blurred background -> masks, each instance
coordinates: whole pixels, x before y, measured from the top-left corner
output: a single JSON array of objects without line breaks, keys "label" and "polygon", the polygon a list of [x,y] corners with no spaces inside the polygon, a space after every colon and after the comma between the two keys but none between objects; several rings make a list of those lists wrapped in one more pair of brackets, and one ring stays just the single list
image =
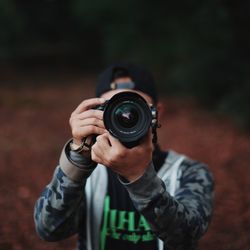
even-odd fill
[{"label": "blurred background", "polygon": [[35,232],[32,215],[35,201],[44,187],[49,181],[58,160],[62,146],[70,136],[68,121],[70,114],[82,100],[93,96],[96,78],[102,69],[112,62],[127,61],[140,64],[150,69],[155,76],[161,98],[166,107],[159,138],[163,149],[171,148],[207,163],[215,176],[216,184],[215,209],[213,221],[207,233],[201,240],[200,249],[248,249],[250,242],[250,198],[249,191],[250,135],[250,2],[246,0],[237,1],[227,0],[179,1],[131,1],[122,2],[111,0],[107,1],[55,0],[0,0],[0,179],[0,250],[36,249],[75,249],[75,238],[56,243],[46,243],[39,239]]}]

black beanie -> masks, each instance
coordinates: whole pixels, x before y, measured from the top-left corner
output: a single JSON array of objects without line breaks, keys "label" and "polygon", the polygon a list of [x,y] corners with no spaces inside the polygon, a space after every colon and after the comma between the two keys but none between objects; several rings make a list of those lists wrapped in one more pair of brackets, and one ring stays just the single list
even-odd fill
[{"label": "black beanie", "polygon": [[117,71],[118,70],[122,70],[127,73],[123,76],[127,76],[131,78],[134,84],[133,89],[136,90],[143,92],[151,97],[156,104],[158,99],[158,98],[155,84],[154,79],[150,72],[145,69],[138,66],[132,64],[122,63],[116,63],[118,64],[113,64],[111,65],[100,74],[97,84],[96,89],[96,96],[99,97],[104,93],[112,89],[111,83],[112,83],[114,79],[114,75]]}]

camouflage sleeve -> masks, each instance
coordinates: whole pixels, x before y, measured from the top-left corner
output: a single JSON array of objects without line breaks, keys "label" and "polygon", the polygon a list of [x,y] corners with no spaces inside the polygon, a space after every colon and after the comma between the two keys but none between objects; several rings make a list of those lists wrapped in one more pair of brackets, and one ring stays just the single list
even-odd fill
[{"label": "camouflage sleeve", "polygon": [[213,179],[211,174],[206,166],[200,163],[189,160],[185,160],[180,167],[182,174],[180,178],[180,187],[176,192],[173,198],[166,190],[164,182],[157,176],[153,166],[151,165],[141,178],[134,182],[125,185],[135,206],[147,219],[150,224],[152,229],[159,238],[163,240],[164,244],[164,249],[173,249],[177,250],[184,249],[195,249],[199,238],[206,232],[212,215],[213,187]]},{"label": "camouflage sleeve", "polygon": [[60,166],[57,167],[55,171],[51,182],[46,187],[36,203],[34,211],[34,219],[37,232],[42,239],[49,241],[56,241],[70,236],[78,232],[81,225],[81,231],[84,230],[83,224],[84,226],[83,220],[85,217],[85,195],[84,188],[87,179],[96,167],[96,163],[88,161],[76,153],[70,151],[69,144],[71,140],[65,145],[60,158]]},{"label": "camouflage sleeve", "polygon": [[47,241],[55,241],[59,240],[64,239],[74,234],[78,231],[79,225],[83,218],[84,212],[84,191],[83,193],[84,184],[79,182],[75,182],[68,178],[63,172],[60,167],[57,167],[55,171],[51,182],[46,187],[37,201],[35,205],[34,216],[36,230],[39,236],[43,239]]}]

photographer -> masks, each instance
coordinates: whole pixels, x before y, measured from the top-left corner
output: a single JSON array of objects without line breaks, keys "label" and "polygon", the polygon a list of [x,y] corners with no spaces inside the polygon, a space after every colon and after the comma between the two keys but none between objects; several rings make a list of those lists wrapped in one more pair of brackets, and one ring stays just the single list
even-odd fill
[{"label": "photographer", "polygon": [[[211,174],[205,165],[173,151],[163,152],[157,143],[156,128],[158,124],[155,110],[148,107],[155,107],[160,111],[153,78],[149,72],[137,66],[126,64],[115,64],[106,69],[100,76],[96,89],[96,98],[85,100],[75,109],[70,118],[72,138],[65,146],[62,152],[59,164],[56,168],[52,179],[36,202],[34,216],[37,232],[40,237],[48,241],[55,241],[63,239],[75,234],[79,234],[78,249],[99,250],[118,250],[189,249],[196,249],[198,240],[207,230],[212,215],[213,181]],[[147,114],[151,114],[150,128],[144,129],[147,120]],[[131,94],[135,101],[122,101]],[[121,125],[124,130],[117,128]],[[129,141],[134,136],[135,140]],[[148,104],[144,108],[144,102]]]}]

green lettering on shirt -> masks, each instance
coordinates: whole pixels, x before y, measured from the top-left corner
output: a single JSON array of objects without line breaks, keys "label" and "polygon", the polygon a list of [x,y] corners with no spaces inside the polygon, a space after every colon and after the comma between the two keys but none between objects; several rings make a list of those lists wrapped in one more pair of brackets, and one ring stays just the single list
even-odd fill
[{"label": "green lettering on shirt", "polygon": [[146,231],[150,230],[150,227],[144,216],[140,216],[139,222],[138,225],[137,230],[144,229]]},{"label": "green lettering on shirt", "polygon": [[134,216],[134,212],[120,211],[119,210],[119,214],[118,221],[119,223],[117,227],[118,230],[125,230],[127,229],[129,231],[134,231],[135,229],[135,223]]},{"label": "green lettering on shirt", "polygon": [[101,233],[100,246],[100,250],[105,250],[105,243],[107,232],[108,217],[110,202],[110,197],[108,196],[106,196],[104,203],[104,212],[103,221],[103,225]]},{"label": "green lettering on shirt", "polygon": [[150,226],[143,215],[140,215],[136,221],[135,216],[135,211],[127,211],[114,209],[110,209],[110,197],[106,195],[104,202],[104,206],[103,221],[101,233],[100,238],[100,250],[105,250],[106,238],[108,236],[114,239],[119,240],[123,240],[131,242],[135,244],[139,242],[151,241],[156,239],[155,235],[152,232]]}]

